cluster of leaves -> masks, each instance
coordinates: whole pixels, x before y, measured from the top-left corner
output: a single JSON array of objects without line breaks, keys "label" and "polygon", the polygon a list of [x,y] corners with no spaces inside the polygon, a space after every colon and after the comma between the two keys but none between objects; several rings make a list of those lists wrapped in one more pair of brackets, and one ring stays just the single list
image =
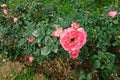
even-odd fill
[{"label": "cluster of leaves", "polygon": [[[88,35],[87,42],[86,44],[81,51],[80,55],[80,59],[82,63],[84,60],[89,60],[92,64],[93,62],[94,69],[101,71],[101,75],[103,79],[108,79],[111,73],[116,74],[116,68],[115,63],[120,60],[120,28],[119,23],[120,19],[117,17],[120,17],[120,13],[114,18],[112,18],[107,15],[109,11],[113,10],[117,10],[119,12],[120,10],[118,6],[118,1],[110,0],[109,0],[105,2],[104,0],[98,1],[92,0],[91,1],[87,0],[28,0],[5,0],[7,1],[2,0],[0,3],[2,4],[4,3],[8,5],[7,9],[8,11],[8,15],[4,15],[2,12],[2,8],[0,8],[0,35],[2,35],[0,38],[0,53],[4,55],[6,58],[11,59],[16,59],[18,56],[23,55],[31,55],[31,54],[35,57],[35,61],[39,63],[46,59],[50,60],[56,57],[60,57],[69,58],[67,52],[63,50],[59,43],[59,39],[51,36],[51,34],[58,26],[62,26],[64,28],[69,27],[72,22],[75,21],[79,22],[81,27],[84,27]],[[13,19],[12,21],[13,16],[18,17],[19,21],[17,23],[13,23]],[[35,39],[31,44],[28,40],[32,37],[36,38]],[[90,74],[87,76],[89,77],[92,75]],[[100,1],[101,5],[99,2]]]}]

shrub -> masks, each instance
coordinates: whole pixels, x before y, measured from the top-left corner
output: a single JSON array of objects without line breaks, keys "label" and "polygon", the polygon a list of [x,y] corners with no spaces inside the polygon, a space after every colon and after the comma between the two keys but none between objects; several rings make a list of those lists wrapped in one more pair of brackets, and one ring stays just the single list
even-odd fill
[{"label": "shrub", "polygon": [[[102,0],[100,5],[97,0],[96,2],[95,0],[90,1],[84,0],[86,1],[78,0],[72,0],[68,1],[64,0],[30,0],[29,2],[26,0],[8,0],[4,1],[0,2],[2,4],[4,3],[8,5],[0,8],[0,52],[5,58],[9,59],[13,59],[13,60],[22,55],[30,56],[30,55],[34,56],[34,61],[40,63],[45,59],[50,60],[57,57],[62,57],[66,59],[70,58],[67,52],[63,49],[61,45],[60,46],[59,38],[55,37],[52,36],[52,33],[56,28],[61,27],[65,29],[66,28],[70,27],[71,23],[77,21],[80,25],[80,27],[83,27],[87,33],[87,41],[84,47],[81,49],[80,54],[78,58],[80,59],[81,63],[87,60],[93,64],[93,69],[97,70],[100,74],[99,75],[100,79],[109,79],[111,74],[117,75],[117,68],[115,64],[116,62],[120,60],[120,26],[119,21],[120,21],[119,17],[120,15],[119,8],[117,5],[117,1],[112,0],[106,3]],[[107,13],[111,11],[117,11],[115,15],[111,17]],[[86,77],[90,77],[94,74],[92,72]],[[8,12],[3,13],[3,10]]]}]

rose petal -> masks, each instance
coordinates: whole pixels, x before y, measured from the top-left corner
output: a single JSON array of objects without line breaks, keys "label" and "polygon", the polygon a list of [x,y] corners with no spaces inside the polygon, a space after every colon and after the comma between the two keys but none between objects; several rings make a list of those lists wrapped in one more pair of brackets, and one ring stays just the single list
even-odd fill
[{"label": "rose petal", "polygon": [[52,32],[52,36],[59,37],[62,33],[63,32],[62,27],[58,27],[55,31]]}]

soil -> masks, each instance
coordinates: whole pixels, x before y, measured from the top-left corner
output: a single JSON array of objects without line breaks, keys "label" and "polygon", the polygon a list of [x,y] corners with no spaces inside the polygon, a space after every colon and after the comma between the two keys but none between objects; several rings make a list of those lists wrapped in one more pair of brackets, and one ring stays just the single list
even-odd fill
[{"label": "soil", "polygon": [[[46,60],[45,60],[40,64],[39,64],[35,62],[31,63],[28,62],[28,58],[24,56],[25,57],[21,56],[23,57],[19,58],[15,61],[2,61],[2,66],[0,66],[0,77],[4,80],[14,80],[14,77],[24,68],[34,67],[36,69],[35,72],[34,77],[35,75],[35,80],[37,80],[42,79],[40,80],[45,80],[46,76],[52,80],[79,80],[79,76],[81,76],[77,74],[76,71],[83,70],[84,70],[85,74],[87,74],[91,72],[93,72],[93,79],[91,80],[99,80],[98,76],[99,72],[97,70],[93,70],[93,66],[89,61],[85,61],[81,64],[80,60],[78,59],[67,59],[67,60],[60,58],[56,58],[50,61]],[[117,65],[119,68],[118,73],[118,77],[120,77],[120,61],[118,61]],[[115,79],[114,78],[114,75],[111,74],[111,80]]]}]

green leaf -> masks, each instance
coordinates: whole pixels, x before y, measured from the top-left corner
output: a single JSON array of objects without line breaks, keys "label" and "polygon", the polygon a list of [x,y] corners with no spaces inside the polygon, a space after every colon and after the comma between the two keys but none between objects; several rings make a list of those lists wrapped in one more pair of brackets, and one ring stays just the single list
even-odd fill
[{"label": "green leaf", "polygon": [[82,76],[81,74],[79,80],[84,80],[86,78],[85,75],[82,74]]},{"label": "green leaf", "polygon": [[18,46],[21,46],[25,44],[25,39],[23,38],[24,39],[20,39],[18,43]]},{"label": "green leaf", "polygon": [[41,49],[41,55],[47,55],[51,52],[49,47],[47,46],[43,47]]},{"label": "green leaf", "polygon": [[112,70],[114,64],[110,63],[108,64],[106,64],[107,69]]},{"label": "green leaf", "polygon": [[105,67],[105,65],[103,65],[99,68],[104,69]]},{"label": "green leaf", "polygon": [[110,70],[104,70],[102,71],[102,75],[104,79],[105,80],[109,80],[109,79],[111,72]]},{"label": "green leaf", "polygon": [[114,25],[115,24],[118,24],[118,20],[113,20]]},{"label": "green leaf", "polygon": [[54,46],[51,46],[52,51],[56,53],[57,53],[58,49],[58,46],[56,45],[52,45]]},{"label": "green leaf", "polygon": [[96,60],[94,63],[94,67],[96,68],[100,68],[100,66],[101,64],[99,60]]},{"label": "green leaf", "polygon": [[105,54],[107,57],[107,62],[110,63],[114,63],[115,62],[115,58],[116,56],[115,55],[108,52],[105,53]]},{"label": "green leaf", "polygon": [[39,56],[40,54],[40,49],[38,49],[33,53],[35,56]]},{"label": "green leaf", "polygon": [[119,43],[116,42],[112,43],[112,46],[117,46],[118,44]]},{"label": "green leaf", "polygon": [[92,80],[92,73],[89,73],[87,76],[87,80]]},{"label": "green leaf", "polygon": [[106,59],[107,58],[104,52],[100,51],[98,51],[98,59],[101,60],[104,58]]},{"label": "green leaf", "polygon": [[115,79],[113,80],[120,80],[120,78],[119,77],[115,77]]},{"label": "green leaf", "polygon": [[92,63],[99,57],[97,55],[93,55],[90,60]]},{"label": "green leaf", "polygon": [[45,36],[45,44],[49,45],[53,45],[53,39],[51,37],[47,36]]}]

